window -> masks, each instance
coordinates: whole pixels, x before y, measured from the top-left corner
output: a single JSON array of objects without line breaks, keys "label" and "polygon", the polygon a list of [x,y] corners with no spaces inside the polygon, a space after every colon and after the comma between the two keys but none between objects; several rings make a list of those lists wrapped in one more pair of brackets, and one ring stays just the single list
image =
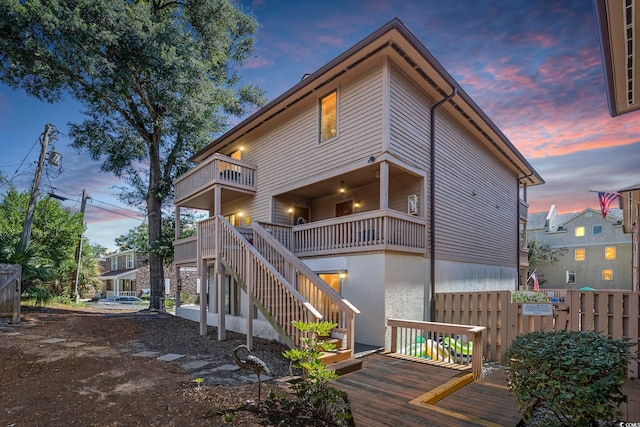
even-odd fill
[{"label": "window", "polygon": [[337,91],[334,91],[320,99],[320,133],[319,137],[321,143],[336,136],[337,134]]},{"label": "window", "polygon": [[114,271],[118,269],[117,256],[115,256],[111,258],[111,271]]},{"label": "window", "polygon": [[575,249],[575,260],[578,261],[584,261],[585,259],[585,249],[583,248],[579,248],[581,249]]},{"label": "window", "polygon": [[134,254],[132,253],[127,253],[126,256],[126,261],[127,269],[132,269],[134,266]]},{"label": "window", "polygon": [[594,225],[592,229],[592,234],[595,235],[601,235],[603,231],[603,226],[601,225]]},{"label": "window", "polygon": [[602,280],[605,281],[612,281],[613,279],[613,269],[603,269],[602,272]]},{"label": "window", "polygon": [[605,247],[605,260],[615,260],[616,258],[616,247]]},{"label": "window", "polygon": [[575,270],[570,270],[566,271],[566,283],[569,284],[574,284],[576,283],[576,279]]},{"label": "window", "polygon": [[575,237],[584,237],[585,235],[585,227],[583,226],[578,226],[580,227],[575,227]]}]

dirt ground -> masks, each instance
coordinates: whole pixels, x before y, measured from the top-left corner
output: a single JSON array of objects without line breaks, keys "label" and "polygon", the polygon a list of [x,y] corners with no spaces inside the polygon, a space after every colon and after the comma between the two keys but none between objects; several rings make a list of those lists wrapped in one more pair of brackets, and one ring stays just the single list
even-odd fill
[{"label": "dirt ground", "polygon": [[[0,324],[0,427],[47,426],[216,426],[323,426],[322,422],[313,419],[300,408],[295,398],[275,381],[290,374],[288,361],[282,357],[283,345],[258,339],[254,340],[254,354],[266,362],[272,372],[273,379],[263,383],[261,404],[257,404],[259,384],[247,381],[248,371],[237,370],[220,377],[188,370],[184,365],[196,361],[208,361],[210,367],[234,365],[233,349],[245,340],[243,335],[227,332],[227,340],[218,342],[215,328],[210,327],[207,336],[199,336],[197,323],[165,314],[91,309],[39,308],[23,307],[22,321],[17,324]],[[161,361],[156,357],[141,357],[140,352],[185,355],[176,361]],[[206,380],[200,385],[193,381],[195,375]]]}]

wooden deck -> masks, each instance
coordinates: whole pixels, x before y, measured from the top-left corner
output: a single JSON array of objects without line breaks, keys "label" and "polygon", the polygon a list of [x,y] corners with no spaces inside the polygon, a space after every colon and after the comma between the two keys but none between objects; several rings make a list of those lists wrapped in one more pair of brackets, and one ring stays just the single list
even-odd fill
[{"label": "wooden deck", "polygon": [[522,419],[506,386],[506,375],[502,369],[486,376],[481,383],[471,383],[460,390],[432,405],[423,403],[421,397],[425,396],[432,390],[460,375],[459,371],[418,362],[399,359],[379,354],[375,354],[363,358],[363,369],[338,378],[332,383],[335,387],[348,393],[349,401],[356,426],[515,426]]},{"label": "wooden deck", "polygon": [[[516,426],[522,418],[515,407],[515,403],[507,388],[507,375],[503,367],[485,376],[481,382],[474,382],[432,405],[421,402],[428,396],[430,391],[461,375],[459,371],[423,363],[395,358],[379,354],[375,354],[364,357],[362,370],[342,376],[332,382],[333,386],[347,393],[356,426]],[[638,422],[640,418],[640,380],[627,380],[622,390],[628,398],[628,403],[620,406],[623,422]]]}]

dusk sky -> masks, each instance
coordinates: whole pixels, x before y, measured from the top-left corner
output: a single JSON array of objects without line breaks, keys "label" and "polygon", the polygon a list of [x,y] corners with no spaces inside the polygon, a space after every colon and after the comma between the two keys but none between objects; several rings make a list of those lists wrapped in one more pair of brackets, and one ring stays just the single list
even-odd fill
[{"label": "dusk sky", "polygon": [[[303,1],[254,0],[241,2],[257,19],[261,26],[257,34],[255,55],[240,70],[244,81],[264,87],[270,101],[297,83],[305,73],[313,72],[395,17],[401,19],[529,161],[547,183],[528,190],[529,212],[547,211],[553,203],[561,214],[598,207],[597,197],[588,190],[615,191],[640,183],[640,117],[637,112],[613,118],[608,115],[601,57],[592,1],[469,0],[456,2],[395,0]],[[94,242],[115,250],[114,239],[142,222],[135,209],[118,202],[116,186],[122,185],[114,176],[99,172],[100,164],[90,160],[89,156],[71,148],[66,123],[82,121],[81,107],[71,99],[55,105],[46,104],[0,84],[0,170],[20,191],[30,189],[40,149],[38,139],[46,123],[53,123],[60,133],[54,148],[63,155],[62,168],[47,167],[40,186],[41,193],[52,191],[70,199],[62,203],[73,210],[79,209],[82,189],[92,197],[86,209],[87,237]],[[4,193],[9,185],[0,183],[0,192]]]}]

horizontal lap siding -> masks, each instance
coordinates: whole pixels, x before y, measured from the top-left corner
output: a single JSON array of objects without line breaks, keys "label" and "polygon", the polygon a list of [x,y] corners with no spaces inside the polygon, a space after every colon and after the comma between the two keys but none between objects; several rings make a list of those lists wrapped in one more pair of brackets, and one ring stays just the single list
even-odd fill
[{"label": "horizontal lap siding", "polygon": [[318,144],[318,98],[337,87],[329,85],[300,102],[288,111],[275,118],[276,124],[263,126],[240,142],[247,147],[242,159],[257,165],[257,196],[247,203],[247,209],[255,220],[272,221],[275,213],[271,212],[271,198],[284,188],[313,176],[321,177],[333,169],[358,161],[380,151],[382,140],[382,64],[376,63],[374,67],[349,80],[345,79],[338,80],[338,137]]},{"label": "horizontal lap siding", "polygon": [[[436,258],[464,262],[517,267],[517,177],[511,172],[487,149],[441,108],[436,113],[436,242]],[[429,167],[430,111],[433,101],[398,69],[391,67],[390,90],[390,148],[394,155],[425,170],[427,178]]]},{"label": "horizontal lap siding", "polygon": [[504,166],[483,146],[478,143],[465,131],[455,124],[450,116],[441,113],[437,118],[436,133],[436,257],[444,259],[495,265],[517,267],[517,247],[518,229],[517,208],[518,204],[517,177]]}]

